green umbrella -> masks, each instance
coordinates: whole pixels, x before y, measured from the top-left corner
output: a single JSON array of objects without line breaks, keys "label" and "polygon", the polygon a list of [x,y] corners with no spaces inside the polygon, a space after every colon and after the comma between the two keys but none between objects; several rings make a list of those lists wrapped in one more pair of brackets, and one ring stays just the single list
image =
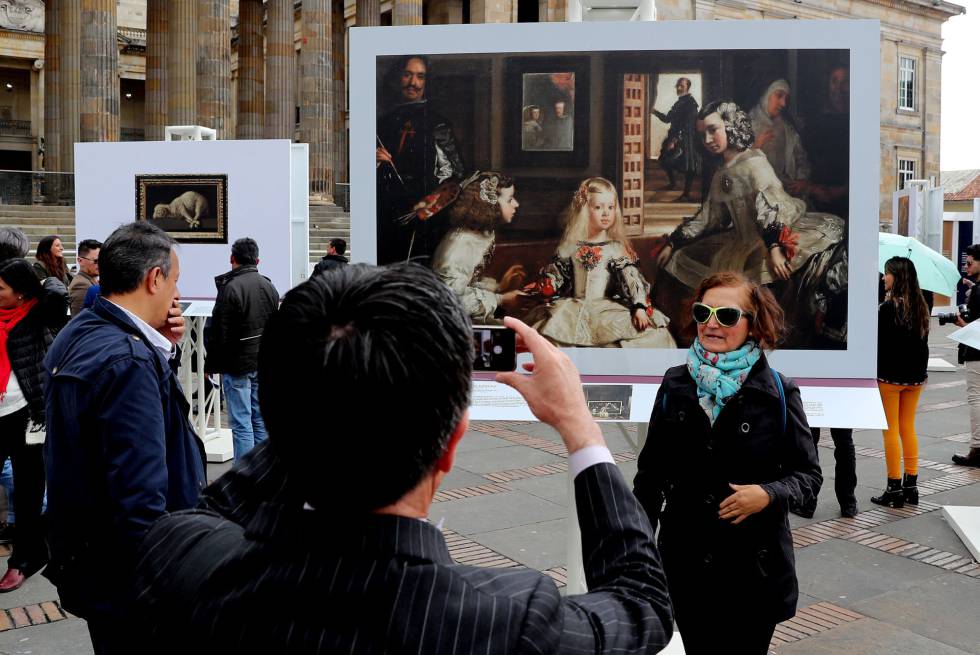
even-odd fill
[{"label": "green umbrella", "polygon": [[961,275],[955,264],[941,254],[912,238],[890,233],[879,233],[879,272],[883,273],[886,261],[895,256],[910,258],[916,270],[920,287],[946,296],[954,296],[958,285],[961,279]]}]

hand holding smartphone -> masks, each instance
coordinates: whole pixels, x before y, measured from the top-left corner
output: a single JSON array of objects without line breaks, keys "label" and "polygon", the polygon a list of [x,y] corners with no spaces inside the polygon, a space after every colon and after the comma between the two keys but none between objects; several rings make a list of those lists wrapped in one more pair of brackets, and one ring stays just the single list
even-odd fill
[{"label": "hand holding smartphone", "polygon": [[515,332],[506,326],[473,325],[474,357],[473,369],[477,372],[490,371],[512,371],[516,369],[516,347]]}]

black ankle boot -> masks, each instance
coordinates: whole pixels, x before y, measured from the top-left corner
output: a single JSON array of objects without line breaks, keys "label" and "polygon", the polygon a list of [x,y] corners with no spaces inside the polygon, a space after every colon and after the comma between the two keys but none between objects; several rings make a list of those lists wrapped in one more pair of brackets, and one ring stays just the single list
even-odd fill
[{"label": "black ankle boot", "polygon": [[887,489],[879,496],[870,498],[871,502],[879,505],[888,506],[895,508],[900,508],[904,506],[905,501],[902,486],[902,480],[887,478]]},{"label": "black ankle boot", "polygon": [[911,505],[919,505],[919,492],[917,486],[917,475],[904,474],[902,483],[902,487],[904,502]]}]

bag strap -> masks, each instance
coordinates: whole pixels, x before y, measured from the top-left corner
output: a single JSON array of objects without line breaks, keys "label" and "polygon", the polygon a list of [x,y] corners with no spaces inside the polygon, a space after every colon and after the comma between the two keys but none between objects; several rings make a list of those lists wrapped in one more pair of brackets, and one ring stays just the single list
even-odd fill
[{"label": "bag strap", "polygon": [[785,433],[787,424],[787,408],[784,387],[779,373],[774,369],[770,368],[771,373],[778,391],[781,403],[782,427],[783,434]]}]

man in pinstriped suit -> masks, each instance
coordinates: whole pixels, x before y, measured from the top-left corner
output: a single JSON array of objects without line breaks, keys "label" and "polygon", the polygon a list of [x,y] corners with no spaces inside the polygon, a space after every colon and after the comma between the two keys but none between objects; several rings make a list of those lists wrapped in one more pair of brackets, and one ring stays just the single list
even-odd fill
[{"label": "man in pinstriped suit", "polygon": [[[520,321],[506,319],[535,360],[530,375],[503,372],[497,379],[520,391],[537,417],[557,430],[567,446],[579,513],[589,594],[562,597],[551,579],[533,570],[480,568],[454,564],[439,530],[425,520],[434,494],[449,469],[467,425],[473,346],[469,320],[454,294],[427,269],[409,263],[389,267],[351,266],[331,276],[318,276],[290,292],[265,329],[259,363],[261,403],[270,438],[205,491],[201,509],[175,513],[157,522],[142,546],[138,580],[139,600],[151,634],[147,646],[164,652],[361,653],[656,653],[666,645],[672,632],[672,617],[660,561],[645,514],[618,471],[585,402],[577,370],[569,358]],[[319,420],[326,402],[332,407],[329,426]]]}]

